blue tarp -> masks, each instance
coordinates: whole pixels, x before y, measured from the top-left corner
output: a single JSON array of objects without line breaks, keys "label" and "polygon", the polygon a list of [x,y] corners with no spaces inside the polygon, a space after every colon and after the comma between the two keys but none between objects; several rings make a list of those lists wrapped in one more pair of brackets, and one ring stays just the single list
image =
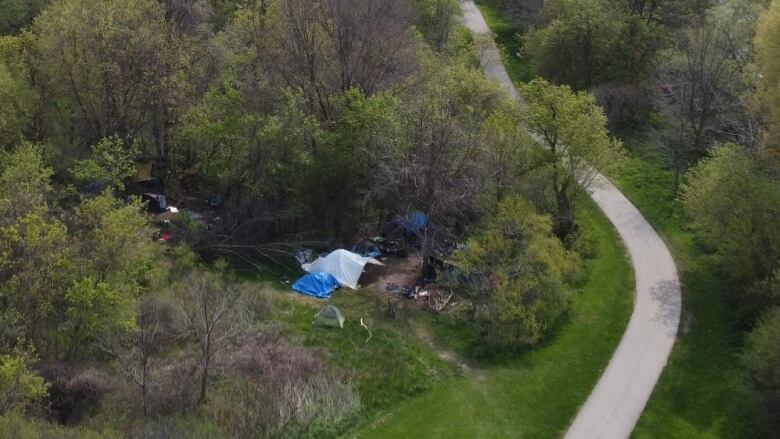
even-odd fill
[{"label": "blue tarp", "polygon": [[376,245],[370,241],[364,240],[354,245],[351,251],[362,256],[367,257],[378,259],[382,257],[382,253]]},{"label": "blue tarp", "polygon": [[294,290],[302,294],[320,298],[329,298],[333,290],[339,287],[339,283],[333,275],[323,272],[308,273],[296,281],[292,286]]},{"label": "blue tarp", "polygon": [[399,219],[398,223],[403,229],[405,234],[408,236],[419,234],[427,225],[427,216],[424,212],[416,211],[411,213],[405,217]]}]

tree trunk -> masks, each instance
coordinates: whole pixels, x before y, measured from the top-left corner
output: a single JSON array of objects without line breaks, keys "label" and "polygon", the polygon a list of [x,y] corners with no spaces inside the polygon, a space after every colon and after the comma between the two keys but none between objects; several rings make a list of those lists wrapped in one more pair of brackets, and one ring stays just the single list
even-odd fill
[{"label": "tree trunk", "polygon": [[204,403],[206,399],[207,391],[208,377],[210,358],[210,334],[206,339],[204,350],[203,367],[201,378],[201,383],[199,401],[200,403]]},{"label": "tree trunk", "polygon": [[556,192],[556,212],[554,220],[554,233],[563,241],[574,231],[574,224],[573,213],[570,201],[563,191]]}]

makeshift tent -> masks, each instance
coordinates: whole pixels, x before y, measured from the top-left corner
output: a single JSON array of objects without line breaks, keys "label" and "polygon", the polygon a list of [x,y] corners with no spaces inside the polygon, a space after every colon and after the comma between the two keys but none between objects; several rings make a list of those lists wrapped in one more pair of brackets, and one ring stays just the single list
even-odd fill
[{"label": "makeshift tent", "polygon": [[428,221],[427,215],[419,211],[415,211],[404,217],[398,219],[397,222],[402,228],[406,237],[411,237],[419,234],[426,228]]},{"label": "makeshift tent", "polygon": [[294,290],[302,294],[312,296],[318,298],[329,298],[333,290],[339,287],[339,283],[331,274],[323,272],[308,273],[296,281],[292,286]]},{"label": "makeshift tent", "polygon": [[357,289],[358,282],[364,268],[367,263],[383,265],[375,259],[361,256],[343,249],[339,249],[332,252],[326,256],[317,258],[314,262],[302,264],[301,267],[306,271],[310,273],[323,272],[333,275],[340,284],[353,289]]},{"label": "makeshift tent", "polygon": [[136,163],[136,172],[133,178],[133,182],[144,182],[149,181],[152,179],[151,175],[154,162],[152,161],[147,161],[145,162]]},{"label": "makeshift tent", "polygon": [[168,207],[165,195],[160,194],[156,193],[144,193],[142,196],[142,203],[148,203],[147,205],[150,211],[160,213],[167,211]]},{"label": "makeshift tent", "polygon": [[352,248],[352,252],[360,255],[365,257],[378,258],[382,257],[382,253],[376,245],[372,242],[368,240],[363,240],[359,242]]},{"label": "makeshift tent", "polygon": [[316,314],[312,325],[317,326],[334,327],[343,328],[344,320],[345,320],[340,310],[334,306],[330,305],[326,305]]}]

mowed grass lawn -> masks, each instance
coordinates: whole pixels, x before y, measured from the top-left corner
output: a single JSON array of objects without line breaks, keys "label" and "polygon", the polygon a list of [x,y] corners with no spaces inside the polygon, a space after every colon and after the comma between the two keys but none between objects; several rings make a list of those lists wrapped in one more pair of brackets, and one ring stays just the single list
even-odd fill
[{"label": "mowed grass lawn", "polygon": [[[597,258],[588,261],[590,276],[584,287],[575,293],[570,318],[551,339],[549,343],[534,350],[491,364],[479,363],[471,370],[397,406],[378,412],[376,419],[346,437],[360,438],[393,438],[414,437],[441,438],[505,438],[509,437],[552,438],[562,434],[592,389],[612,354],[626,326],[633,304],[633,272],[615,230],[591,200],[582,200],[581,223],[593,237]],[[448,343],[447,337],[438,337],[442,343]]]}]

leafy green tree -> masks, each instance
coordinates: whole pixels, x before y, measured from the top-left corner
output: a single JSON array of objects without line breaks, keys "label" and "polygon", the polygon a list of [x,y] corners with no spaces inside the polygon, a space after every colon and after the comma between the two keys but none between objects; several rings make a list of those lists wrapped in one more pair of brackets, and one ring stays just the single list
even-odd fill
[{"label": "leafy green tree", "polygon": [[101,336],[108,334],[126,332],[134,328],[135,312],[135,297],[127,296],[112,288],[106,282],[97,282],[88,276],[74,283],[65,293],[67,308],[65,313],[66,321],[60,328],[68,356],[73,358],[82,347]]},{"label": "leafy green tree", "polygon": [[153,234],[138,198],[128,203],[117,198],[107,190],[98,196],[85,200],[76,208],[75,221],[72,230],[82,257],[78,264],[82,273],[81,278],[94,277],[95,284],[105,283],[125,297],[136,298],[158,277],[161,265],[158,261],[161,247],[150,239]]},{"label": "leafy green tree", "polygon": [[32,370],[32,366],[37,360],[32,350],[18,347],[10,354],[0,354],[0,415],[10,411],[22,411],[32,404],[46,397],[48,390],[48,386],[43,379]]},{"label": "leafy green tree", "polygon": [[50,180],[53,174],[52,169],[45,164],[41,156],[41,150],[43,146],[25,142],[20,145],[2,164],[3,169],[0,177],[0,225],[9,224],[17,218],[33,213],[45,211],[48,205],[48,199],[52,192]]},{"label": "leafy green tree", "polygon": [[152,232],[138,200],[128,203],[119,200],[109,191],[82,201],[74,210],[54,203],[50,181],[51,171],[44,163],[37,148],[30,144],[22,144],[8,159],[0,176],[0,202],[5,207],[0,225],[0,314],[4,321],[3,335],[5,344],[20,337],[32,342],[44,358],[67,358],[77,355],[81,349],[103,332],[117,330],[130,324],[134,320],[135,300],[157,281],[156,275],[165,270],[159,262],[159,246],[150,239]]},{"label": "leafy green tree", "polygon": [[118,190],[123,190],[125,180],[134,174],[136,166],[134,160],[136,156],[135,150],[126,148],[124,143],[117,135],[102,139],[91,147],[92,153],[89,159],[76,161],[70,171],[77,182],[84,183],[96,181]]},{"label": "leafy green tree", "polygon": [[15,144],[21,140],[23,130],[25,126],[24,111],[20,106],[24,105],[25,84],[12,75],[0,56],[0,146],[7,146]]},{"label": "leafy green tree", "polygon": [[691,219],[693,228],[701,242],[708,246],[724,274],[739,284],[748,285],[767,277],[772,273],[780,259],[780,211],[780,185],[766,177],[751,157],[736,145],[728,144],[717,147],[709,158],[703,160],[689,171],[682,192],[682,201]]},{"label": "leafy green tree", "polygon": [[63,296],[64,290],[69,283],[73,272],[73,254],[65,225],[61,222],[53,219],[47,220],[39,214],[32,213],[19,218],[11,225],[0,228],[0,279],[3,287],[0,291],[3,307],[4,325],[15,326],[15,333],[6,334],[7,337],[22,338],[30,341],[45,358],[59,356],[58,345],[52,336],[61,321],[60,316],[65,305]]},{"label": "leafy green tree", "polygon": [[311,196],[308,201],[314,212],[322,212],[323,217],[330,223],[328,229],[333,230],[337,236],[350,240],[356,227],[369,219],[371,215],[376,213],[373,208],[378,206],[371,204],[370,192],[378,165],[377,161],[383,152],[396,149],[404,134],[401,115],[402,108],[399,99],[387,93],[379,93],[368,96],[354,88],[345,95],[339,109],[339,115],[328,132],[323,134],[322,142],[312,156],[307,193]]},{"label": "leafy green tree", "polygon": [[180,76],[188,62],[184,39],[170,31],[161,2],[153,0],[109,0],[97,2],[86,0],[61,0],[53,3],[37,17],[28,36],[33,62],[32,69],[48,101],[58,104],[46,106],[45,134],[58,146],[64,163],[80,155],[84,148],[115,134],[129,146],[131,139],[152,152],[165,152],[168,145],[168,134],[184,89]]},{"label": "leafy green tree", "polygon": [[524,113],[525,125],[543,147],[541,159],[548,176],[555,206],[554,221],[554,232],[560,237],[566,237],[575,230],[575,202],[578,195],[589,186],[597,171],[602,171],[616,165],[621,159],[623,150],[621,142],[609,136],[606,127],[606,118],[592,96],[584,92],[573,92],[569,86],[555,86],[542,79],[536,79],[519,87],[527,103],[527,107]]},{"label": "leafy green tree", "polygon": [[551,21],[544,27],[531,31],[525,38],[524,46],[538,74],[555,83],[568,84],[576,89],[588,89],[604,82],[634,82],[646,78],[654,67],[658,51],[663,47],[665,38],[664,30],[652,21],[645,20],[639,16],[615,7],[606,0],[553,0],[545,3],[545,12]]},{"label": "leafy green tree", "polygon": [[485,199],[492,212],[504,198],[514,192],[518,191],[520,184],[525,176],[537,166],[538,155],[533,147],[533,141],[526,131],[521,126],[522,117],[519,111],[512,109],[498,110],[488,118],[482,128],[481,136],[482,152],[479,162],[484,166],[485,184]]},{"label": "leafy green tree", "polygon": [[773,308],[767,313],[748,337],[742,356],[742,361],[747,373],[747,382],[749,387],[759,404],[763,430],[767,437],[773,436],[780,427],[780,308]]},{"label": "leafy green tree", "polygon": [[568,309],[568,299],[564,282],[576,265],[576,256],[566,250],[552,232],[550,217],[538,214],[528,201],[516,196],[511,196],[504,199],[499,205],[496,213],[479,233],[467,241],[465,249],[456,253],[454,259],[466,278],[471,280],[467,287],[478,302],[486,303],[488,307],[486,341],[501,347],[515,347],[540,343]]}]

